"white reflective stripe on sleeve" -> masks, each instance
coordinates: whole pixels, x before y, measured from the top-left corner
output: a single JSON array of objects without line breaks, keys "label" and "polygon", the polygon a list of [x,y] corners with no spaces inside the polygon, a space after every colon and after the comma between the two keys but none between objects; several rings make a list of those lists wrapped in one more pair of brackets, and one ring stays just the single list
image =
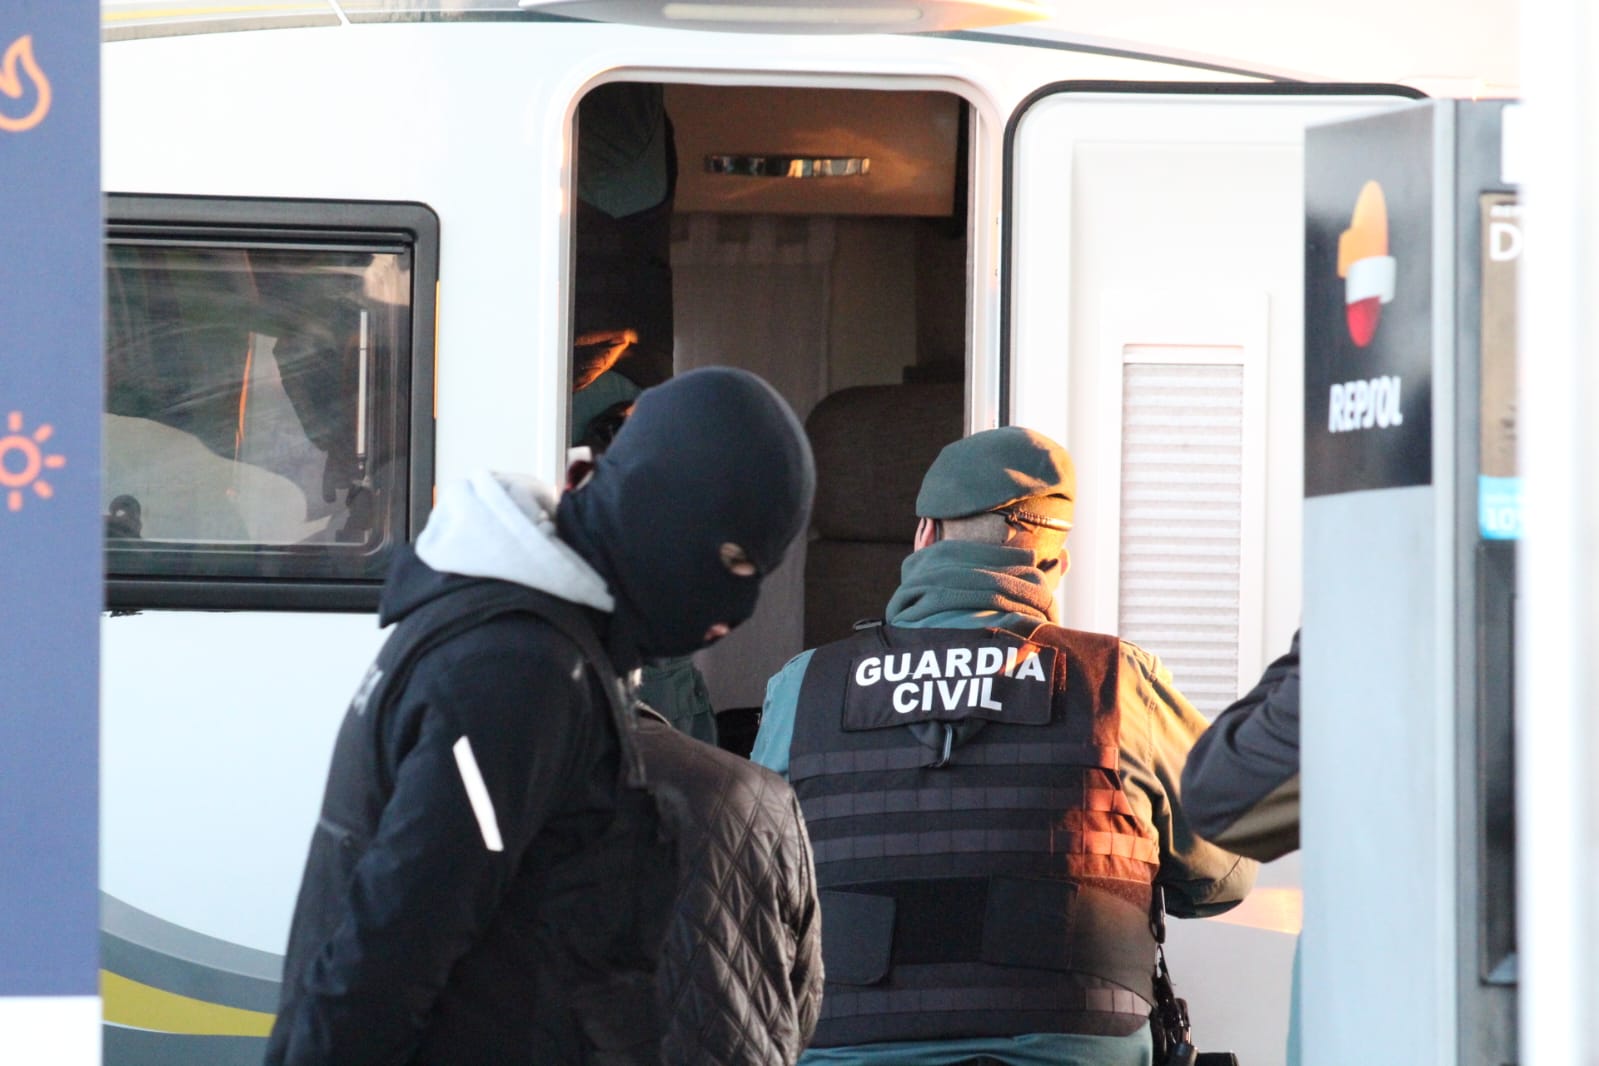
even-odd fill
[{"label": "white reflective stripe on sleeve", "polygon": [[503,845],[494,808],[481,772],[473,754],[468,737],[463,735],[453,746],[453,751],[472,810],[477,820],[487,849],[496,852],[503,851]]}]

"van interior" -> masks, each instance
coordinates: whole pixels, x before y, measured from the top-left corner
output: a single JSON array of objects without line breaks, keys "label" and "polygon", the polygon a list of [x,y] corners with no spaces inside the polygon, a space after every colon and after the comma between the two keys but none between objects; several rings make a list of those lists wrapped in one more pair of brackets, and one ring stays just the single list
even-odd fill
[{"label": "van interior", "polygon": [[881,617],[915,530],[914,501],[922,473],[940,448],[963,433],[968,327],[967,104],[953,93],[617,82],[599,86],[578,107],[572,442],[606,423],[596,417],[669,374],[712,364],[741,367],[761,375],[786,398],[808,429],[819,479],[810,535],[765,582],[756,616],[697,658],[716,709],[724,748],[748,753],[768,678],[798,651],[848,635],[853,621]]}]

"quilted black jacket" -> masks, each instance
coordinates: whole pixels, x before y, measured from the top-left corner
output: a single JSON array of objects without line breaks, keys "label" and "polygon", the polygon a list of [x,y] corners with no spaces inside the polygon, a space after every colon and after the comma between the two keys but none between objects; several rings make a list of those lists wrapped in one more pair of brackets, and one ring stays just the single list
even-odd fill
[{"label": "quilted black jacket", "polygon": [[638,738],[652,792],[677,844],[678,890],[659,959],[656,988],[662,1028],[661,1063],[677,1066],[792,1066],[809,1041],[819,1016],[823,985],[820,918],[811,851],[797,799],[783,778],[741,758],[686,737],[651,716],[640,723]]}]

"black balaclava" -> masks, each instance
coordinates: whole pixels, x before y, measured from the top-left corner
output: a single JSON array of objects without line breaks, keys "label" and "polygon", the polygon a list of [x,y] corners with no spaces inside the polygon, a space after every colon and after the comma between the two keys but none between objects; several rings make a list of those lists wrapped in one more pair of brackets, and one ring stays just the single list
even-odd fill
[{"label": "black balaclava", "polygon": [[[754,612],[760,580],[777,568],[790,541],[806,528],[815,484],[814,462],[805,432],[788,404],[763,380],[747,371],[715,366],[683,373],[645,392],[585,484],[563,495],[557,510],[557,531],[603,576],[616,600],[614,623],[623,638],[646,659],[684,655],[706,646],[705,632],[717,622],[736,627]],[[725,543],[739,546],[756,569],[756,576],[738,577],[725,568],[722,554]]]}]

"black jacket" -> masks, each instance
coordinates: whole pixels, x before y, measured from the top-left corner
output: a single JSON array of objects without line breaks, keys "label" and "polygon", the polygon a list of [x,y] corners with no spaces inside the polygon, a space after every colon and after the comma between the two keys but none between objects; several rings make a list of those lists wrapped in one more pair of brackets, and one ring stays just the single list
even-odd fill
[{"label": "black jacket", "polygon": [[823,986],[820,918],[811,850],[797,799],[783,778],[742,758],[684,736],[656,718],[641,721],[637,738],[662,820],[677,843],[678,890],[661,953],[657,990],[663,1027],[660,1062],[669,1066],[791,1066],[810,1040],[820,1014]]},{"label": "black jacket", "polygon": [[[392,1064],[618,1066],[661,1062],[699,1066],[792,1064],[814,1028],[821,996],[820,936],[810,851],[794,797],[780,777],[649,721],[632,738],[645,766],[646,790],[622,783],[620,739],[598,673],[573,640],[538,614],[550,600],[514,583],[437,573],[404,549],[386,587],[381,617],[398,625],[345,714],[291,929],[280,1012],[268,1046],[267,1066]],[[603,630],[605,616],[566,604],[562,611]]]},{"label": "black jacket", "polygon": [[[578,648],[547,622],[531,614],[506,612],[424,651],[398,690],[373,709],[370,672],[341,727],[292,925],[280,1009],[265,1059],[268,1064],[445,1063],[456,1066],[595,1062],[584,1022],[594,1018],[635,1038],[651,1026],[613,1003],[618,973],[648,974],[652,963],[644,944],[658,937],[670,880],[637,876],[640,869],[673,867],[664,842],[606,840],[637,793],[619,786],[618,740],[602,689]],[[468,610],[474,592],[514,590],[508,583],[439,574],[406,549],[385,589],[380,618],[398,623],[387,650],[428,612]],[[648,977],[634,980],[648,1006]],[[653,914],[656,928],[639,928]]]}]

